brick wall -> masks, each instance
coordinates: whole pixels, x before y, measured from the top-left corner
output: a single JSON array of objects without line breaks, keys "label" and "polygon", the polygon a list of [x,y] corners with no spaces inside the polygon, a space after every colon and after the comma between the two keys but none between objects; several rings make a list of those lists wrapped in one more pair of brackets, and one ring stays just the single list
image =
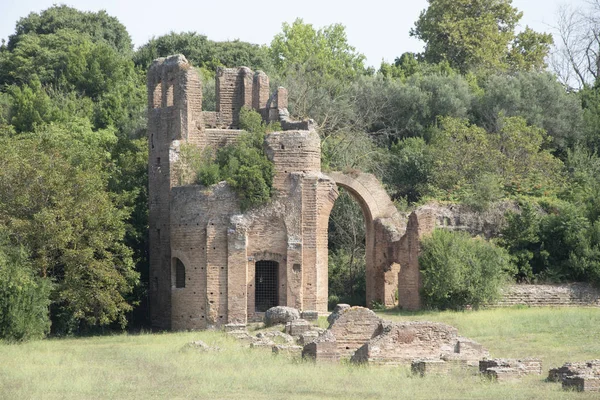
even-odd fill
[{"label": "brick wall", "polygon": [[600,306],[600,290],[586,283],[570,283],[566,284],[544,285],[513,285],[509,286],[504,289],[502,299],[496,304],[500,306],[526,305],[531,307],[548,306]]}]

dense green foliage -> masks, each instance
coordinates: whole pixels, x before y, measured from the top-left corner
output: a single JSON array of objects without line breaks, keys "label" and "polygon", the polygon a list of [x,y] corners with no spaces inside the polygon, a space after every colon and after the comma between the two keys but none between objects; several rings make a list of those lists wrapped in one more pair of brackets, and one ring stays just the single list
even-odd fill
[{"label": "dense green foliage", "polygon": [[23,248],[13,245],[3,232],[0,233],[0,338],[9,341],[19,341],[42,338],[49,330],[50,324],[48,310],[51,285],[48,279],[42,278],[37,275],[31,265],[28,255]]},{"label": "dense green foliage", "polygon": [[228,42],[216,42],[194,32],[186,32],[178,33],[172,32],[168,34],[152,39],[137,50],[133,58],[135,64],[144,68],[148,68],[154,59],[175,54],[182,54],[195,66],[213,72],[218,66],[233,67],[243,65],[253,69],[271,70],[271,62],[268,50],[265,46],[261,46],[237,40]]},{"label": "dense green foliage", "polygon": [[435,230],[431,236],[424,239],[421,244],[421,253],[419,261],[423,279],[422,296],[425,305],[431,308],[460,310],[467,306],[478,307],[492,302],[498,299],[501,286],[506,282],[513,270],[508,251],[482,239],[473,239],[466,233],[441,230]]},{"label": "dense green foliage", "polygon": [[130,249],[122,243],[125,232],[125,220],[128,210],[119,199],[108,191],[108,173],[106,165],[111,161],[104,147],[116,140],[113,132],[107,131],[92,132],[88,127],[49,125],[32,134],[1,139],[0,154],[4,167],[0,172],[0,221],[10,233],[10,237],[14,243],[30,250],[32,266],[36,275],[51,279],[55,284],[51,293],[53,329],[58,332],[66,332],[83,326],[106,325],[116,320],[125,326],[125,314],[132,309],[125,297],[136,284],[139,275],[134,272]]},{"label": "dense green foliage", "polygon": [[598,222],[586,218],[584,210],[565,202],[533,204],[529,202],[522,202],[522,214],[509,214],[508,219],[508,226],[504,229],[501,241],[502,245],[508,249],[514,262],[518,268],[518,279],[525,281],[586,281],[600,284],[600,234]]}]

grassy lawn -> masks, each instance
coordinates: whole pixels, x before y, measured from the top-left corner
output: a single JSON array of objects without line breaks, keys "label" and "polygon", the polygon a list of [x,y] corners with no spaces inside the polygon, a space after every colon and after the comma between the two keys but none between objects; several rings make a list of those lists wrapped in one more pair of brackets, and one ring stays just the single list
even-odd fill
[{"label": "grassy lawn", "polygon": [[[449,376],[420,378],[410,374],[409,368],[359,367],[346,364],[335,365],[315,364],[272,355],[270,351],[247,349],[220,332],[206,331],[160,334],[120,335],[88,338],[52,339],[16,345],[0,344],[0,399],[98,399],[102,398],[151,399],[324,399],[377,399],[381,398],[406,399],[598,399],[599,393],[578,393],[562,391],[560,384],[543,382],[545,377],[529,377],[520,382],[499,384],[458,371]],[[461,334],[485,344],[494,357],[542,357],[545,370],[568,361],[582,361],[600,357],[600,309],[583,308],[575,309],[497,309],[474,312],[432,312],[412,314],[389,311],[379,313],[382,317],[395,320],[428,320],[444,322],[456,326]],[[182,349],[185,344],[198,339],[223,348],[219,353],[203,353]]]}]

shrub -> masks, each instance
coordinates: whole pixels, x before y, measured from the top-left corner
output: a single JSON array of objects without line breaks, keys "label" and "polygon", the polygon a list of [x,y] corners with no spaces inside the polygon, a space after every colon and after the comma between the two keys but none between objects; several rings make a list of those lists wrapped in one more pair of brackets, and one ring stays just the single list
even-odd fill
[{"label": "shrub", "polygon": [[432,235],[424,239],[422,243],[422,252],[419,258],[419,263],[423,278],[422,296],[426,306],[431,308],[460,310],[470,305],[476,308],[484,304],[492,302],[499,297],[499,289],[507,280],[508,274],[514,271],[507,251],[481,239],[473,239],[466,233],[441,230],[435,230]]}]

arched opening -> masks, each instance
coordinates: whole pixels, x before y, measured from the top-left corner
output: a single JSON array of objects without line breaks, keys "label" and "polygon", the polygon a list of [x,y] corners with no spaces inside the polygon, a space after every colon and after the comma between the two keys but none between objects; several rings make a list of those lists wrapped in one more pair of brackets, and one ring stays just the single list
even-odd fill
[{"label": "arched opening", "polygon": [[271,260],[264,260],[255,262],[255,312],[265,312],[270,308],[279,305],[279,295],[278,291],[279,281],[279,263]]},{"label": "arched opening", "polygon": [[185,288],[186,274],[185,267],[182,261],[178,258],[174,258],[174,278],[175,288]]},{"label": "arched opening", "polygon": [[[351,304],[357,305],[361,303],[369,307],[380,305],[392,308],[397,302],[396,295],[398,291],[398,274],[400,270],[400,264],[396,260],[397,248],[400,244],[399,240],[406,230],[406,224],[381,184],[374,175],[360,172],[343,173],[339,172],[329,172],[328,174],[336,183],[340,193],[347,192],[347,195],[341,194],[329,209],[323,209],[328,219],[340,201],[352,204],[353,211],[344,213],[346,218],[354,219],[353,230],[358,233],[360,227],[364,228],[364,240],[354,240],[354,246],[364,243],[364,274],[354,274],[359,278],[364,277],[365,295],[360,297],[365,301],[350,299]],[[330,270],[335,273],[335,266],[329,265],[327,272],[328,276]],[[334,303],[336,299],[331,297],[329,304]],[[333,265],[337,260],[329,258]],[[354,252],[355,258],[360,252]],[[346,251],[346,260],[349,256]],[[343,200],[348,195],[348,200]]]},{"label": "arched opening", "polygon": [[335,202],[330,214],[328,224],[328,308],[332,309],[337,303],[344,303],[356,306],[367,306],[366,299],[366,226],[363,211],[358,203],[347,190],[339,187],[339,195]]}]

